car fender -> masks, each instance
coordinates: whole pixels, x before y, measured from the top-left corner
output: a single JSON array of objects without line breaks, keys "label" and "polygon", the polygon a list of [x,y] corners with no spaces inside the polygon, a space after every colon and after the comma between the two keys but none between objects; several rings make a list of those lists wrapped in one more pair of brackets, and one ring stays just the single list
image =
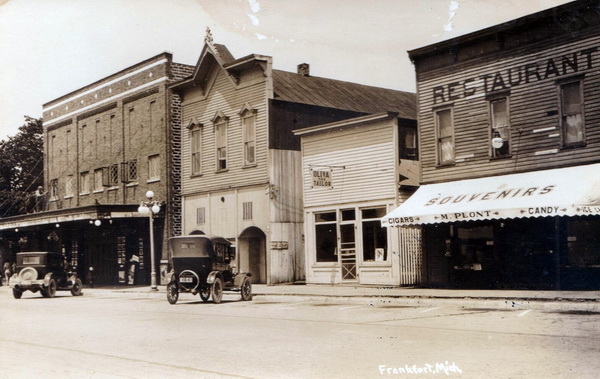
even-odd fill
[{"label": "car fender", "polygon": [[233,287],[235,288],[240,288],[245,278],[247,278],[251,277],[251,274],[249,273],[239,273],[235,275],[234,280]]},{"label": "car fender", "polygon": [[165,274],[165,279],[166,283],[170,283],[177,280],[177,277],[174,271],[170,271]]},{"label": "car fender", "polygon": [[209,284],[215,283],[214,282],[217,277],[221,277],[221,275],[219,271],[211,271],[207,277],[207,278],[206,282]]},{"label": "car fender", "polygon": [[50,279],[52,279],[53,272],[49,272],[45,275],[44,280],[44,284],[46,287],[49,286]]}]

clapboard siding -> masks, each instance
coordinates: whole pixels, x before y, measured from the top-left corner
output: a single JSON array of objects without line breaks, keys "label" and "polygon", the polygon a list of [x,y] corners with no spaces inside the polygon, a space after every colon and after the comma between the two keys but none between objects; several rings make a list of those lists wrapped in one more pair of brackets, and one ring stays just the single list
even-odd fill
[{"label": "clapboard siding", "polygon": [[[335,130],[329,133],[325,143],[322,135],[303,136],[303,176],[305,192],[305,207],[311,207],[339,203],[341,198],[347,203],[369,200],[394,199],[396,186],[395,173],[396,151],[394,143],[394,120],[387,120],[378,122],[371,126],[358,129]],[[321,187],[311,187],[312,183],[310,167],[318,169],[331,167],[333,188]]]},{"label": "clapboard siding", "polygon": [[[423,170],[423,183],[427,183],[504,174],[595,162],[600,159],[600,50],[600,32],[595,28],[594,36],[589,32],[581,39],[571,41],[569,35],[538,43],[535,50],[522,48],[496,53],[494,59],[488,57],[438,69],[420,72],[418,76],[420,141]],[[512,69],[514,84],[518,77],[515,70],[528,64],[538,64],[541,80],[530,74],[530,82],[526,83],[523,76],[520,84],[506,86],[509,92],[512,157],[503,159],[490,160],[490,126],[488,104],[482,76],[493,75],[487,79],[489,89],[496,73],[500,72],[504,80],[508,83],[508,69]],[[586,146],[574,149],[562,149],[562,139],[560,126],[558,80],[585,73],[584,84]],[[455,132],[455,154],[457,161],[453,166],[437,166],[434,111],[445,105],[453,109]],[[434,88],[442,86],[447,90],[449,85],[455,82],[461,83],[456,87],[457,99],[434,102]],[[568,67],[564,71],[561,62],[563,55],[572,59],[574,53],[578,60],[578,72]],[[463,82],[472,79],[467,88],[477,88],[473,96],[463,96]],[[557,65],[558,75],[551,71],[546,79],[545,72],[550,58]],[[539,155],[538,153],[557,149],[556,153]],[[547,128],[555,128],[551,130],[538,131]]]},{"label": "clapboard siding", "polygon": [[[182,139],[183,194],[187,194],[239,186],[241,182],[247,185],[267,182],[267,125],[266,80],[248,86],[236,87],[221,69],[206,99],[191,98],[187,103],[184,98],[183,107],[183,121],[186,126],[193,118],[202,125],[202,174],[198,176],[191,176],[191,142],[189,130],[184,129]],[[243,143],[241,119],[239,113],[246,102],[257,111],[256,116],[256,165],[252,167],[244,167],[243,158]],[[212,120],[218,111],[229,118],[227,140],[227,160],[228,170],[224,172],[216,172],[216,154],[214,126]]]}]

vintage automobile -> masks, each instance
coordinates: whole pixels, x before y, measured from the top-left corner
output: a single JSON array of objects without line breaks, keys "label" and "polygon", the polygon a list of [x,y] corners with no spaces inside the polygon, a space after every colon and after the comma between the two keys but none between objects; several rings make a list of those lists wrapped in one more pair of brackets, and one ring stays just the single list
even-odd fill
[{"label": "vintage automobile", "polygon": [[51,298],[55,296],[57,290],[69,290],[73,296],[78,296],[82,295],[82,282],[76,273],[70,272],[69,267],[65,267],[65,261],[63,255],[59,253],[45,252],[22,252],[17,254],[17,266],[16,271],[9,280],[9,285],[12,289],[13,295],[15,299],[20,299],[24,291],[30,290],[34,293],[40,291],[43,297]]},{"label": "vintage automobile", "polygon": [[198,294],[205,303],[211,298],[214,303],[222,302],[223,291],[228,290],[240,292],[242,300],[247,301],[252,299],[251,273],[237,271],[235,252],[230,242],[221,237],[210,237],[206,235],[190,235],[170,238],[168,243],[171,254],[172,271],[167,274],[167,299],[170,304],[177,304],[180,292],[189,292],[194,295]]}]

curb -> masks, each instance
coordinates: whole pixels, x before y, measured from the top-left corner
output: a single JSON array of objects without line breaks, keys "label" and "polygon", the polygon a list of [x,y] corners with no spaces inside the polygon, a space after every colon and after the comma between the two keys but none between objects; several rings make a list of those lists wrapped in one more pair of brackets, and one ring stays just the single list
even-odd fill
[{"label": "curb", "polygon": [[[331,305],[337,304],[344,305],[359,305],[390,308],[456,306],[477,310],[512,310],[516,311],[529,309],[560,312],[571,312],[600,313],[600,303],[599,299],[583,298],[542,298],[520,297],[463,297],[403,295],[381,295],[363,294],[351,295],[282,293],[268,293],[259,291],[253,294],[254,301],[265,302],[308,302]],[[166,293],[164,289],[156,291],[147,290],[91,289],[84,289],[84,296],[101,297],[113,297],[118,296],[136,298],[144,298],[166,297]],[[225,296],[240,296],[236,294],[225,293]]]}]

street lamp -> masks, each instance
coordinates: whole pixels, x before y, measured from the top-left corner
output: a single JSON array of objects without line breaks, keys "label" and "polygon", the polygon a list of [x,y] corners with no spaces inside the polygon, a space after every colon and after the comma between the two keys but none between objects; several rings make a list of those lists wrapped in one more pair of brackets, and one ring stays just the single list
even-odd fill
[{"label": "street lamp", "polygon": [[157,284],[157,280],[155,264],[154,234],[153,221],[154,215],[159,213],[161,209],[161,202],[153,200],[154,196],[154,191],[147,191],[146,194],[148,201],[142,201],[138,208],[138,212],[142,215],[149,215],[150,237],[151,268],[151,290],[158,291]]}]

